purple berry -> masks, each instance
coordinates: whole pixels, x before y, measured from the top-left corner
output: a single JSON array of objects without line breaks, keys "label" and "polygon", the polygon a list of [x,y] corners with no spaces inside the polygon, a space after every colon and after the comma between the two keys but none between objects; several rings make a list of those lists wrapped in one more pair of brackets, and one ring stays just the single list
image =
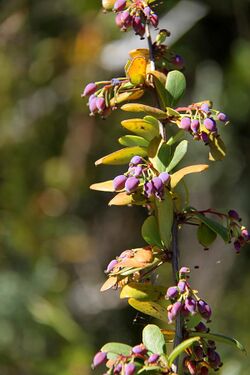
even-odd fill
[{"label": "purple berry", "polygon": [[159,177],[154,177],[152,180],[152,182],[154,186],[156,192],[161,193],[163,191],[164,185],[162,181]]},{"label": "purple berry", "polygon": [[237,211],[233,210],[230,210],[229,209],[228,214],[230,218],[236,220],[236,221],[240,221],[240,217]]},{"label": "purple berry", "polygon": [[133,158],[131,159],[129,164],[134,166],[140,164],[144,163],[143,162],[143,159],[139,156],[133,156],[135,157],[131,157]]},{"label": "purple berry", "polygon": [[128,363],[130,364],[126,364],[125,367],[125,375],[134,375],[136,370],[136,366],[132,363]]},{"label": "purple berry", "polygon": [[139,345],[137,345],[132,348],[132,352],[135,354],[145,354],[147,351],[146,347],[144,346],[146,345],[141,344]]},{"label": "purple berry", "polygon": [[120,28],[122,28],[124,25],[123,16],[122,18],[122,13],[118,13],[115,18],[116,25]]},{"label": "purple berry", "polygon": [[182,117],[180,124],[180,128],[187,131],[190,130],[191,123],[191,119],[188,117],[184,117],[183,119]]},{"label": "purple berry", "polygon": [[199,131],[200,125],[199,121],[196,119],[194,120],[192,120],[191,125],[191,130],[195,133],[197,133]]},{"label": "purple berry", "polygon": [[178,295],[179,294],[178,289],[176,286],[172,286],[174,287],[169,287],[167,291],[166,296],[168,298],[176,298]]},{"label": "purple berry", "polygon": [[148,363],[153,363],[157,362],[159,358],[159,354],[154,354],[150,355],[148,359]]},{"label": "purple berry", "polygon": [[161,172],[163,173],[160,173],[159,178],[162,180],[163,184],[168,184],[170,180],[170,177],[169,173],[165,172]]},{"label": "purple berry", "polygon": [[200,299],[197,303],[198,310],[200,314],[203,314],[205,311],[206,302]]},{"label": "purple berry", "polygon": [[241,244],[239,240],[236,240],[234,243],[234,247],[236,251],[236,253],[239,253],[241,248]]},{"label": "purple berry", "polygon": [[107,353],[103,352],[98,352],[94,357],[92,366],[94,367],[92,368],[95,368],[100,365],[106,362],[107,358]]},{"label": "purple berry", "polygon": [[127,193],[133,193],[137,188],[140,182],[136,177],[131,177],[127,178],[127,179],[125,183],[125,189]]},{"label": "purple berry", "polygon": [[141,36],[142,37],[145,33],[145,26],[142,22],[140,17],[138,16],[134,16],[133,19],[133,23],[132,21],[133,28],[136,34]]},{"label": "purple berry", "polygon": [[152,13],[152,9],[148,6],[146,6],[143,10],[143,12],[148,19]]},{"label": "purple berry", "polygon": [[209,320],[212,314],[212,312],[211,308],[205,301],[201,300],[199,300],[197,304],[198,308],[198,310],[201,315],[204,319]]},{"label": "purple berry", "polygon": [[105,99],[102,97],[97,97],[96,101],[96,105],[97,109],[101,112],[105,109],[106,105],[105,104]]},{"label": "purple berry", "polygon": [[85,88],[83,93],[82,96],[89,96],[95,93],[97,89],[97,87],[95,83],[89,83]]},{"label": "purple berry", "polygon": [[182,305],[180,301],[178,301],[174,303],[171,310],[174,316],[175,318],[181,310],[182,309]]},{"label": "purple berry", "polygon": [[150,17],[150,22],[154,28],[158,28],[157,27],[159,23],[159,19],[157,15],[153,13]]},{"label": "purple berry", "polygon": [[208,113],[210,110],[208,103],[203,103],[200,108],[203,112]]},{"label": "purple berry", "polygon": [[216,132],[217,130],[216,123],[214,119],[212,118],[206,118],[204,121],[204,125],[206,128],[208,130],[212,132]]},{"label": "purple berry", "polygon": [[94,113],[98,111],[98,109],[96,103],[96,98],[97,100],[96,96],[92,95],[94,96],[90,97],[89,101],[88,105],[89,103],[89,109],[91,113]]},{"label": "purple berry", "polygon": [[153,181],[149,181],[145,183],[144,186],[144,191],[147,198],[150,198],[155,192],[154,186],[152,182]]},{"label": "purple berry", "polygon": [[189,297],[187,299],[186,297],[185,304],[185,308],[192,314],[190,315],[194,315],[196,311],[196,302],[193,298]]},{"label": "purple berry", "polygon": [[113,270],[113,269],[118,263],[119,262],[115,259],[111,261],[108,265],[106,271],[108,273]]},{"label": "purple berry", "polygon": [[126,0],[117,0],[114,5],[113,10],[119,12],[125,9],[126,5]]},{"label": "purple berry", "polygon": [[207,133],[203,131],[201,133],[201,138],[205,144],[208,144],[209,142],[209,137]]},{"label": "purple berry", "polygon": [[118,176],[114,178],[113,183],[114,190],[117,191],[124,189],[126,181],[127,181],[127,177],[123,175],[118,175]]},{"label": "purple berry", "polygon": [[217,116],[217,119],[222,122],[226,122],[228,119],[227,115],[223,113],[219,113]]},{"label": "purple berry", "polygon": [[186,281],[182,280],[181,279],[178,283],[178,288],[181,294],[185,293],[187,285]]},{"label": "purple berry", "polygon": [[132,19],[133,21],[132,17],[128,11],[122,11],[124,12],[120,13],[121,14],[121,18],[123,23],[123,26],[125,29],[131,26],[132,24]]},{"label": "purple berry", "polygon": [[174,56],[171,60],[171,61],[177,68],[182,69],[184,65],[184,63],[183,58],[179,55],[178,54]]},{"label": "purple berry", "polygon": [[190,273],[190,269],[187,267],[181,267],[179,271],[180,276],[181,275],[184,275]]},{"label": "purple berry", "polygon": [[208,330],[206,326],[203,322],[199,322],[197,326],[195,326],[195,330],[198,332],[208,332]]}]

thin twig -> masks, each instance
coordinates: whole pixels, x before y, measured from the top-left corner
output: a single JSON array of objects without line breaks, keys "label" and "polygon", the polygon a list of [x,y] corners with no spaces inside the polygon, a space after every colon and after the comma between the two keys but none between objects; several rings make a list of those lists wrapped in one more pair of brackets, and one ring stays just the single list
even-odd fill
[{"label": "thin twig", "polygon": [[148,44],[149,51],[149,55],[151,67],[151,70],[154,71],[155,69],[155,65],[153,49],[152,38],[151,39],[150,28],[149,24],[147,21],[145,31]]}]

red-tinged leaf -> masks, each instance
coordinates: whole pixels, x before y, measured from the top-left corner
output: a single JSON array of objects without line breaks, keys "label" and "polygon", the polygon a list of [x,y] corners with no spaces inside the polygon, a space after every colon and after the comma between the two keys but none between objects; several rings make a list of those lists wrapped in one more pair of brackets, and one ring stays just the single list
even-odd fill
[{"label": "red-tinged leaf", "polygon": [[102,286],[100,290],[102,292],[107,290],[111,288],[117,284],[117,280],[118,280],[116,276],[112,276],[108,278]]},{"label": "red-tinged leaf", "polygon": [[90,186],[90,189],[93,190],[107,192],[113,192],[115,191],[113,185],[113,180],[111,180],[107,181],[93,184]]},{"label": "red-tinged leaf", "polygon": [[184,177],[189,174],[195,173],[199,173],[204,171],[204,170],[208,169],[209,165],[205,164],[200,164],[198,165],[194,165],[183,168],[171,175],[171,187],[172,189],[175,188],[182,179]]},{"label": "red-tinged leaf", "polygon": [[121,165],[129,163],[132,157],[138,155],[143,157],[147,156],[147,152],[146,148],[138,147],[140,146],[137,146],[133,147],[129,147],[121,149],[101,158],[95,162],[96,166],[101,164],[110,165]]}]

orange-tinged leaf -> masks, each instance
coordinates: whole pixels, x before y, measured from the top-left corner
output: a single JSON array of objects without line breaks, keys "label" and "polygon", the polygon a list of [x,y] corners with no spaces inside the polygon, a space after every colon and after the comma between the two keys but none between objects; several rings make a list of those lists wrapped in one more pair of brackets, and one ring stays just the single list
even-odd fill
[{"label": "orange-tinged leaf", "polygon": [[139,57],[143,57],[148,60],[149,58],[149,50],[147,49],[136,49],[129,51],[129,54],[131,58]]},{"label": "orange-tinged leaf", "polygon": [[93,184],[90,186],[91,191],[92,190],[108,192],[113,192],[115,191],[113,185],[113,180],[111,180],[107,181]]},{"label": "orange-tinged leaf", "polygon": [[131,259],[127,259],[121,262],[119,262],[119,267],[129,267],[138,268],[142,268],[149,265],[148,264],[148,263],[135,260],[137,259],[131,258]]},{"label": "orange-tinged leaf", "polygon": [[136,309],[137,310],[145,314],[166,322],[168,322],[167,309],[163,307],[157,303],[152,301],[140,301],[133,298],[130,298],[128,301],[129,305]]},{"label": "orange-tinged leaf", "polygon": [[126,74],[130,81],[132,83],[135,85],[139,85],[144,83],[146,78],[146,74],[147,62],[146,58],[142,56],[137,56],[139,57],[134,57],[129,64],[126,70]]},{"label": "orange-tinged leaf", "polygon": [[129,195],[125,192],[121,192],[123,193],[119,193],[109,202],[109,206],[115,205],[119,206],[128,205],[133,203],[133,199],[132,195]]},{"label": "orange-tinged leaf", "polygon": [[155,137],[159,135],[159,128],[153,124],[143,119],[137,118],[133,119],[123,120],[121,123],[123,127],[132,132],[140,136],[141,136],[147,140],[150,141]]},{"label": "orange-tinged leaf", "polygon": [[155,107],[152,107],[147,105],[136,103],[127,103],[122,106],[121,109],[125,111],[139,113],[143,112],[149,115],[151,115],[159,119],[165,119],[167,116],[166,112],[163,111]]},{"label": "orange-tinged leaf", "polygon": [[101,158],[95,162],[96,166],[101,164],[112,165],[121,165],[129,163],[132,157],[138,155],[143,157],[147,156],[147,149],[139,146],[135,146],[133,147],[129,147],[121,149]]},{"label": "orange-tinged leaf", "polygon": [[102,286],[100,290],[102,292],[107,290],[111,288],[117,284],[117,282],[118,278],[116,276],[112,276],[108,278]]},{"label": "orange-tinged leaf", "polygon": [[209,165],[205,164],[200,164],[198,165],[194,165],[183,168],[171,175],[171,187],[172,189],[176,187],[178,183],[182,180],[182,178],[189,174],[202,172],[203,171],[207,169],[208,169]]}]

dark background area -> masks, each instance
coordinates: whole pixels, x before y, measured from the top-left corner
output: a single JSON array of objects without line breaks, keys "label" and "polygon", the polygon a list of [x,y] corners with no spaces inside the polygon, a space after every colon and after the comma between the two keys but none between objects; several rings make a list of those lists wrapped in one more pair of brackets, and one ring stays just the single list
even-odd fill
[{"label": "dark background area", "polygon": [[[98,293],[105,279],[104,270],[108,262],[125,249],[143,244],[139,230],[146,213],[140,208],[107,208],[109,194],[90,191],[89,184],[111,178],[124,169],[104,166],[94,168],[94,161],[119,147],[114,139],[124,133],[119,122],[126,114],[116,111],[105,121],[89,116],[85,100],[80,97],[84,87],[90,81],[109,79],[124,72],[110,72],[102,61],[102,50],[108,44],[125,37],[115,28],[113,15],[103,15],[100,9],[100,1],[72,0],[8,0],[0,2],[0,202],[1,211],[0,230],[0,367],[1,375],[91,375],[90,364],[93,354],[107,341],[139,342],[141,330],[146,321],[140,318],[133,324],[136,312],[120,301],[117,292]],[[204,175],[186,178],[193,194],[191,204],[201,209],[211,206],[224,210],[232,208],[240,211],[245,223],[249,225],[250,207],[249,200],[250,178],[249,172],[250,64],[250,1],[208,0],[195,3],[205,7],[205,14],[198,22],[194,22],[172,48],[185,58],[188,89],[184,102],[188,103],[205,99],[214,99],[214,105],[227,113],[231,120],[231,125],[223,129],[222,134],[228,149],[228,155],[223,163],[218,162]],[[192,268],[192,283],[214,307],[212,330],[237,337],[250,350],[249,314],[250,256],[247,246],[238,257],[232,246],[225,247],[220,240],[206,254],[195,241],[195,232],[185,229],[181,241],[182,263]],[[222,375],[249,375],[250,360],[230,347],[221,347],[225,364],[221,371]],[[191,142],[188,161],[204,162],[208,151]],[[162,16],[171,9],[187,1],[164,1],[160,8]],[[129,49],[131,33],[126,35]],[[110,59],[116,59],[115,50]],[[166,267],[166,277],[171,280]],[[193,268],[198,262],[199,270]],[[178,19],[174,27],[178,30]],[[161,23],[162,28],[169,25]]]}]

